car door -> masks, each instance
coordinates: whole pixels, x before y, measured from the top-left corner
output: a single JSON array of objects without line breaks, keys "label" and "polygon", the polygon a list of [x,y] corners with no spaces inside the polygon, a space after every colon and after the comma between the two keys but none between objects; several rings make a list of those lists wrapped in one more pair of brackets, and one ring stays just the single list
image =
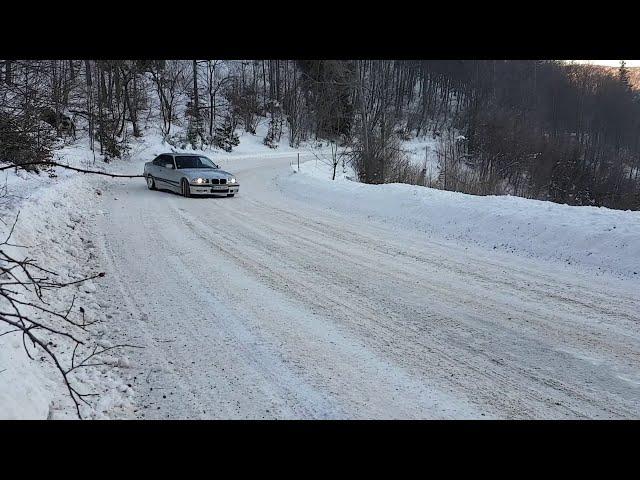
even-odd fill
[{"label": "car door", "polygon": [[149,172],[154,178],[158,178],[161,174],[160,165],[160,160],[161,156],[158,156],[152,161],[148,167]]},{"label": "car door", "polygon": [[170,164],[173,168],[165,168],[168,182],[169,181],[172,188],[177,191],[180,191],[180,172],[176,168],[176,164],[173,155],[164,155],[165,159],[164,160],[164,164]]},{"label": "car door", "polygon": [[173,188],[172,173],[171,175],[172,169],[166,168],[166,164],[173,164],[172,158],[168,155],[163,154],[158,157],[154,162],[154,168],[157,173],[156,176],[159,181],[160,181],[164,188]]},{"label": "car door", "polygon": [[160,184],[159,186],[164,187],[165,182],[165,178],[164,169],[162,166],[163,162],[162,160],[163,154],[154,159],[150,168],[151,174],[155,178],[156,182]]}]

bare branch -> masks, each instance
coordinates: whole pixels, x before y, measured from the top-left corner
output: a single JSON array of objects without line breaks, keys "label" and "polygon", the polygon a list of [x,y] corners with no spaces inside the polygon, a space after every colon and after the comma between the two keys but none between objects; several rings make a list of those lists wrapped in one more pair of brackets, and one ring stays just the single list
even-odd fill
[{"label": "bare branch", "polygon": [[20,167],[36,165],[51,166],[55,166],[75,171],[82,173],[86,173],[106,176],[114,178],[144,178],[144,175],[133,175],[115,174],[111,173],[92,170],[83,169],[62,164],[57,162],[51,161],[44,161],[42,162],[27,162],[16,165],[12,164],[3,166],[0,167],[0,171],[6,170],[12,168],[16,168]]}]

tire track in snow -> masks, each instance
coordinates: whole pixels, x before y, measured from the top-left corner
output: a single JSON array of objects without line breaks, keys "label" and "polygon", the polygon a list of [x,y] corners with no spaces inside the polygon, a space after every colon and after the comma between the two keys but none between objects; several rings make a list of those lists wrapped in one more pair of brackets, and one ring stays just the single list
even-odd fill
[{"label": "tire track in snow", "polygon": [[[495,364],[501,368],[491,370],[487,380],[495,382],[501,378],[508,383],[501,391],[508,392],[516,387],[513,382],[509,383],[508,380],[519,375],[522,380],[528,380],[529,386],[525,387],[533,392],[531,396],[517,399],[512,399],[517,405],[510,407],[516,415],[522,416],[526,411],[526,406],[527,402],[535,403],[536,399],[548,409],[551,408],[558,413],[564,409],[570,416],[588,416],[589,412],[588,408],[593,408],[595,404],[593,395],[583,395],[580,391],[584,389],[584,386],[568,386],[564,383],[556,380],[550,376],[545,376],[539,373],[537,376],[531,375],[531,369],[521,365],[516,365],[508,375],[503,375],[503,370],[505,370],[504,362],[495,361]],[[251,251],[247,251],[247,244],[243,243],[243,252],[237,252],[234,257],[238,261],[243,254],[248,255],[254,259],[258,258],[261,251],[267,251],[275,247],[277,242],[270,240],[281,238],[288,239],[294,235],[289,232],[279,231],[272,231],[267,234],[268,229],[282,226],[287,223],[281,218],[270,216],[269,222],[259,220],[267,217],[263,215],[258,214],[253,217],[243,219],[246,221],[241,224],[251,226],[243,229],[242,236],[245,243],[249,236],[246,231],[247,229],[252,230],[254,234],[257,232],[262,232],[265,238],[272,241],[267,242],[267,246],[264,246]],[[544,401],[543,396],[535,389],[541,387],[550,387],[553,396],[564,393],[564,401],[569,404],[573,401],[578,400],[587,405],[587,409],[579,406],[571,407],[571,405],[563,406],[555,405],[555,402]],[[450,363],[447,369],[455,369],[461,365],[465,365],[475,371],[476,376],[480,369],[465,361],[463,359],[468,356],[468,346],[464,344],[459,345],[461,355],[454,357],[449,357]],[[276,289],[278,283],[289,282],[287,289],[295,291],[304,291],[313,285],[301,283],[296,286],[295,279],[281,276],[275,283]],[[453,334],[443,342],[441,347],[438,352],[439,358],[447,358],[447,350],[451,350],[456,336],[457,335]],[[609,409],[605,407],[602,414],[607,415],[629,415],[631,411],[624,409],[621,410]],[[292,242],[288,245],[289,251],[309,249],[313,244],[303,244]],[[274,253],[280,262],[285,262],[287,254],[287,249],[281,249]],[[305,265],[304,259],[297,257],[289,261],[289,269],[291,269],[291,265]],[[269,272],[269,268],[266,264],[262,264],[254,271],[259,272]],[[466,333],[471,338],[482,335],[482,331],[477,330]],[[558,352],[550,349],[541,345],[540,349],[546,348],[549,356],[558,355]],[[227,236],[225,240],[229,243],[225,246],[233,245],[235,239],[231,236]],[[506,344],[512,347],[517,343],[512,337]],[[321,258],[327,258],[326,252],[315,252]],[[233,215],[242,216],[247,214],[236,210]],[[330,277],[335,276],[335,272],[328,272],[324,277]],[[527,385],[527,382],[521,380],[519,388],[523,388],[523,385]],[[217,240],[225,236],[220,234],[213,237]],[[535,410],[530,413],[534,416],[541,414]],[[401,334],[401,330],[396,330],[390,334]],[[324,229],[324,235],[333,230],[330,229]],[[296,222],[292,227],[298,228],[300,222]],[[476,303],[475,308],[482,304],[480,301]],[[297,241],[306,240],[298,236]],[[415,311],[410,313],[413,315],[420,313]],[[352,311],[352,313],[357,315],[358,311]],[[372,295],[365,297],[370,300]],[[314,296],[319,294],[319,292],[314,292]],[[487,301],[486,297],[479,299]],[[312,301],[308,297],[305,301]],[[440,291],[439,294],[444,294],[444,291]],[[217,242],[216,247],[221,248]],[[315,232],[317,236],[321,232]],[[351,299],[351,301],[357,301],[357,299]],[[260,226],[255,228],[256,223]],[[335,293],[339,296],[339,291]],[[535,387],[536,383],[540,387]],[[406,319],[409,315],[404,316]],[[206,236],[206,232],[202,235]],[[374,319],[373,315],[370,319]],[[402,328],[406,328],[405,324]]]},{"label": "tire track in snow", "polygon": [[[476,257],[470,252],[372,223],[355,221],[345,213],[325,212],[294,202],[287,211],[286,200],[273,187],[273,165],[244,170],[243,193],[235,199],[190,199],[138,189],[126,201],[130,214],[113,218],[126,224],[114,233],[120,245],[135,251],[123,253],[116,246],[108,253],[117,259],[113,270],[131,265],[121,288],[135,299],[135,308],[151,318],[144,326],[164,335],[171,331],[159,318],[168,307],[171,319],[183,327],[172,332],[185,348],[156,344],[148,360],[173,359],[181,366],[159,374],[165,382],[177,382],[185,390],[173,404],[172,416],[197,415],[197,404],[207,404],[207,417],[258,418],[271,405],[275,417],[438,418],[485,415],[509,418],[637,417],[640,410],[634,372],[639,371],[638,324],[638,299],[616,282],[599,289],[583,280],[545,269],[547,264],[507,257]],[[239,311],[225,317],[182,314],[171,305],[175,300],[205,308],[235,308]],[[150,249],[165,261],[152,270],[134,260]],[[201,370],[188,367],[192,356],[217,363]],[[216,386],[216,398],[210,398],[212,385]]]}]

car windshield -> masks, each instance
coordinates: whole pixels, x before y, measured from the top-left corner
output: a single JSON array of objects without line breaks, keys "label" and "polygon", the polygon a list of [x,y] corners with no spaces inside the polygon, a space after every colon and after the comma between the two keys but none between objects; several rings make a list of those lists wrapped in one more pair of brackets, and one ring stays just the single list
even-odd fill
[{"label": "car windshield", "polygon": [[219,167],[214,164],[211,160],[206,157],[194,155],[185,155],[181,156],[175,156],[175,160],[177,169],[216,169]]}]

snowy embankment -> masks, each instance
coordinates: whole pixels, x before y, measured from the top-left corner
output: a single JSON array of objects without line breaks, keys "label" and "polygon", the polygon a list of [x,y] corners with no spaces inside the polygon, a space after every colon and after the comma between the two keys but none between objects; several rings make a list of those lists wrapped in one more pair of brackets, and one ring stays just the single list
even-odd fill
[{"label": "snowy embankment", "polygon": [[[13,169],[4,171],[1,178],[7,193],[0,205],[0,216],[7,225],[2,225],[2,239],[6,237],[15,218],[19,214],[10,242],[23,247],[3,247],[16,258],[29,257],[35,259],[38,265],[57,274],[56,279],[63,282],[76,280],[99,272],[101,267],[96,260],[95,247],[91,239],[95,214],[88,206],[101,193],[97,178],[58,168],[51,175],[44,171],[38,174]],[[27,344],[33,359],[29,359],[25,351],[22,336],[16,332],[0,337],[0,419],[76,418],[75,409],[64,387],[61,376],[45,353]],[[118,368],[127,366],[126,352],[120,351],[115,354],[102,356],[103,366],[76,370],[70,378],[81,393],[99,394],[98,400],[90,399],[93,408],[82,406],[84,417],[94,418],[117,417],[128,409],[133,392],[120,379]],[[99,321],[95,326],[90,327],[88,341],[108,348],[106,319],[113,314],[113,306],[96,303],[95,294],[102,279],[98,278],[72,287],[45,292],[44,298],[48,303],[47,308],[63,313],[73,304],[72,315],[79,315],[80,306],[84,310],[87,321]],[[73,145],[63,147],[57,151],[56,160],[76,167],[103,170],[110,167],[102,162],[93,163],[93,156],[87,145],[80,141]],[[58,338],[39,333],[44,338],[51,341],[49,346],[59,357],[66,368],[69,364],[72,346]],[[61,321],[53,325],[58,329],[65,330]],[[4,325],[0,325],[0,333],[9,329]],[[33,318],[40,318],[36,311]]]},{"label": "snowy embankment", "polygon": [[510,196],[477,196],[404,184],[368,185],[349,180],[354,175],[341,173],[335,181],[330,180],[330,167],[316,162],[307,162],[302,165],[298,174],[279,179],[282,190],[311,204],[339,211],[346,211],[377,221],[424,233],[435,239],[475,244],[482,247],[550,261],[558,261],[594,271],[612,273],[618,276],[640,280],[640,212],[615,210],[604,208],[571,206]]}]

